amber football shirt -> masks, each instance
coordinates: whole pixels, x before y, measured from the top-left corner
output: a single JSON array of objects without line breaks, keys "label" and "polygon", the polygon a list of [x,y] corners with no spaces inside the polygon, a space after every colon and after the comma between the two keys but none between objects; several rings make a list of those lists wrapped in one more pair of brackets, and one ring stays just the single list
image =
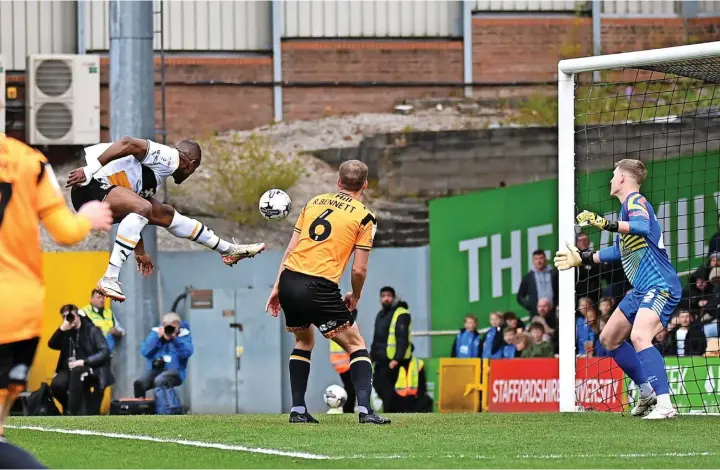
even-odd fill
[{"label": "amber football shirt", "polygon": [[286,261],[285,265],[288,269],[309,275],[321,277],[337,283],[342,275],[354,249],[371,250],[376,229],[376,220],[374,214],[359,201],[343,193],[327,193],[315,197],[306,204],[298,218],[294,230],[300,234],[299,242]]},{"label": "amber football shirt", "polygon": [[67,207],[56,179],[44,155],[19,141],[0,134],[0,345],[40,336],[44,309],[45,289],[43,277],[39,222],[43,220],[51,233],[56,232],[53,228],[71,220],[76,228],[78,223],[82,225],[66,242],[73,243],[82,239],[90,230],[90,221],[83,217],[73,217]]}]

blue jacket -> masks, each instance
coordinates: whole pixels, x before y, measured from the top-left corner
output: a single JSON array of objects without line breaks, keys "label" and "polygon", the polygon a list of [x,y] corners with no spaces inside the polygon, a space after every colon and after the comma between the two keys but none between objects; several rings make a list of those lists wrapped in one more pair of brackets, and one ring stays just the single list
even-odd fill
[{"label": "blue jacket", "polygon": [[481,351],[481,337],[479,333],[475,331],[468,331],[463,329],[461,332],[456,335],[456,338],[452,348],[451,357],[464,358],[479,358]]},{"label": "blue jacket", "polygon": [[515,358],[517,353],[517,350],[514,344],[507,344],[501,349],[502,353],[501,358]]},{"label": "blue jacket", "polygon": [[191,332],[190,333],[189,325],[186,321],[182,321],[180,325],[180,334],[168,343],[157,334],[161,327],[153,328],[147,337],[141,348],[141,353],[147,360],[148,369],[152,369],[152,363],[154,359],[161,358],[165,360],[164,370],[177,370],[183,381],[185,380],[187,363],[194,351]]},{"label": "blue jacket", "polygon": [[482,349],[482,358],[502,358],[502,348],[504,344],[502,333],[502,329],[499,327],[494,328],[492,326],[486,333]]},{"label": "blue jacket", "polygon": [[596,337],[595,333],[586,322],[585,318],[579,315],[576,319],[576,354],[583,355],[585,354],[585,350],[584,346],[585,342],[589,341],[595,344]]}]

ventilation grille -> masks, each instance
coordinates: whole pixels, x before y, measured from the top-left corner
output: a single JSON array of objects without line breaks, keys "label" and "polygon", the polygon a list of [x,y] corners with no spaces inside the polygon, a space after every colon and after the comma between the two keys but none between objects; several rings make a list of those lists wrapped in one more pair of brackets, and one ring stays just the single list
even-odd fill
[{"label": "ventilation grille", "polygon": [[35,79],[36,87],[44,94],[48,97],[59,97],[66,93],[70,88],[72,84],[72,70],[68,61],[49,59],[41,62],[36,68]]},{"label": "ventilation grille", "polygon": [[43,103],[37,110],[35,116],[36,130],[46,138],[55,140],[65,137],[72,128],[73,122],[72,110],[64,103]]}]

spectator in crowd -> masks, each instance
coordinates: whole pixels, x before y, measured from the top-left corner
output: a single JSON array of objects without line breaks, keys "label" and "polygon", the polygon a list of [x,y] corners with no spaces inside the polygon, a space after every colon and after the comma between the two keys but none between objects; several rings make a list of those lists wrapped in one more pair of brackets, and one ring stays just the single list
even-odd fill
[{"label": "spectator in crowd", "polygon": [[[601,266],[594,263],[590,265],[582,265],[576,269],[576,299],[587,297],[591,298],[593,302],[597,302],[600,295],[601,279]],[[576,246],[581,252],[590,248],[590,241],[587,233],[581,232],[576,236]]]},{"label": "spectator in crowd", "polygon": [[586,297],[581,297],[583,298],[578,299],[578,308],[576,312],[576,317],[579,315],[584,317],[586,312],[587,312],[587,309],[593,306],[593,302],[590,298]]},{"label": "spectator in crowd", "polygon": [[136,398],[144,398],[149,388],[175,388],[185,381],[187,364],[194,351],[194,347],[189,325],[186,321],[182,321],[179,315],[171,312],[164,315],[160,326],[152,329],[141,347],[140,352],[147,360],[147,371],[134,382],[134,393]]},{"label": "spectator in crowd", "polygon": [[683,288],[682,298],[680,304],[680,308],[686,309],[698,318],[703,319],[706,313],[710,319],[717,317],[717,310],[716,295],[710,282],[709,277],[711,273],[707,267],[701,267],[690,276],[690,283]]},{"label": "spectator in crowd", "polygon": [[115,347],[116,340],[124,336],[125,332],[120,326],[111,308],[105,306],[106,297],[103,292],[97,289],[93,289],[91,293],[90,303],[81,309],[85,315],[101,330],[105,337],[110,352],[112,353]]},{"label": "spectator in crowd", "polygon": [[504,319],[503,314],[496,312],[492,312],[490,315],[490,327],[484,337],[482,347],[482,358],[486,359],[493,358],[498,358],[502,357],[503,339],[502,331],[504,327]]},{"label": "spectator in crowd", "polygon": [[559,350],[559,340],[557,332],[557,324],[556,317],[553,313],[553,305],[547,298],[541,298],[539,301],[536,309],[538,314],[533,317],[531,321],[543,324],[546,334],[547,334],[556,354]]},{"label": "spectator in crowd", "polygon": [[452,346],[451,357],[464,358],[478,358],[482,356],[482,343],[480,334],[477,330],[477,317],[471,314],[467,314],[464,319],[464,326],[456,336],[455,340]]},{"label": "spectator in crowd", "polygon": [[599,317],[605,319],[605,320],[609,319],[613,312],[615,307],[615,303],[613,297],[607,296],[601,298],[598,304]]},{"label": "spectator in crowd", "polygon": [[669,328],[664,328],[657,333],[653,340],[653,345],[664,357],[667,353],[668,343],[668,338],[670,330]]},{"label": "spectator in crowd", "polygon": [[532,256],[532,269],[523,278],[519,287],[517,295],[517,302],[529,312],[531,316],[538,313],[536,309],[539,299],[545,298],[554,304],[558,298],[558,272],[548,265],[546,256],[544,251],[540,250],[535,250]]},{"label": "spectator in crowd", "polygon": [[581,315],[576,317],[576,354],[588,354],[588,347],[591,353],[593,351],[596,340],[599,336],[598,332],[597,323],[598,316],[594,306],[591,305],[587,308],[584,316]]},{"label": "spectator in crowd", "polygon": [[[396,412],[409,413],[432,413],[433,401],[427,393],[427,384],[426,373],[423,360],[415,357],[413,354],[408,362],[408,366],[400,366],[398,377],[395,384],[395,391],[397,396],[395,400],[397,404]],[[414,346],[411,342],[411,353],[415,353],[414,352]]]},{"label": "spectator in crowd", "polygon": [[713,253],[720,252],[720,231],[717,231],[711,238],[709,242],[709,248],[708,253],[711,254]]},{"label": "spectator in crowd", "polygon": [[386,412],[398,412],[402,411],[401,405],[396,399],[395,385],[398,378],[400,367],[408,368],[412,356],[411,339],[411,316],[408,309],[408,304],[397,297],[394,288],[385,285],[380,291],[381,308],[375,319],[374,334],[370,352],[373,363],[373,385],[377,394],[383,402],[383,407]]},{"label": "spectator in crowd", "polygon": [[513,358],[519,356],[518,352],[515,346],[516,339],[517,333],[516,329],[507,327],[503,331],[503,335],[504,345],[502,349],[502,358]]},{"label": "spectator in crowd", "polygon": [[526,351],[528,351],[532,344],[532,340],[528,334],[524,332],[518,332],[515,339],[516,357],[526,357]]},{"label": "spectator in crowd", "polygon": [[715,299],[712,303],[715,308],[708,308],[701,319],[703,325],[705,336],[709,338],[715,338],[719,336],[720,316],[720,267],[712,267],[709,278],[713,286],[713,291],[715,294]]},{"label": "spectator in crowd", "polygon": [[692,312],[685,308],[680,308],[677,318],[677,326],[669,332],[665,349],[665,354],[669,356],[702,356],[705,352],[707,344],[705,336],[702,329],[692,324],[693,320]]},{"label": "spectator in crowd", "polygon": [[540,323],[535,322],[530,325],[528,331],[531,342],[530,347],[522,351],[521,357],[526,358],[540,358],[544,357],[546,358],[553,357],[553,348],[551,343],[546,339],[544,326]]},{"label": "spectator in crowd", "polygon": [[524,322],[520,319],[518,317],[514,312],[506,312],[503,316],[506,327],[515,328],[519,333],[525,330],[525,326]]},{"label": "spectator in crowd", "polygon": [[63,319],[61,324],[48,341],[49,348],[60,352],[55,374],[50,385],[53,396],[62,404],[64,415],[99,415],[104,389],[115,382],[110,369],[110,353],[105,339],[100,330],[80,312],[77,306],[70,304],[63,306],[60,311]]},{"label": "spectator in crowd", "polygon": [[600,340],[600,334],[604,328],[607,322],[608,317],[600,316],[597,321],[598,327],[593,349],[593,357],[610,357],[610,353],[604,346]]}]

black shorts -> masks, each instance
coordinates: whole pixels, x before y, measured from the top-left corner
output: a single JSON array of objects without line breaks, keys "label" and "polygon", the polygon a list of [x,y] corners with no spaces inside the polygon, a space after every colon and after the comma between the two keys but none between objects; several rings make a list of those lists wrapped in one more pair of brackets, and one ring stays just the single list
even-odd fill
[{"label": "black shorts", "polygon": [[0,389],[7,389],[10,384],[25,385],[27,380],[28,373],[34,359],[35,353],[39,342],[39,338],[32,338],[32,339],[9,343],[0,345]]},{"label": "black shorts", "polygon": [[354,324],[354,319],[344,302],[341,293],[337,284],[324,278],[308,275],[285,269],[281,274],[278,287],[280,303],[285,316],[287,330],[291,332],[305,330],[314,324],[326,338],[330,338],[350,327]]},{"label": "black shorts", "polygon": [[113,185],[106,187],[101,183],[93,178],[90,183],[85,186],[76,186],[71,189],[71,201],[75,210],[78,211],[85,203],[92,201],[103,201],[111,190],[116,186]]}]

